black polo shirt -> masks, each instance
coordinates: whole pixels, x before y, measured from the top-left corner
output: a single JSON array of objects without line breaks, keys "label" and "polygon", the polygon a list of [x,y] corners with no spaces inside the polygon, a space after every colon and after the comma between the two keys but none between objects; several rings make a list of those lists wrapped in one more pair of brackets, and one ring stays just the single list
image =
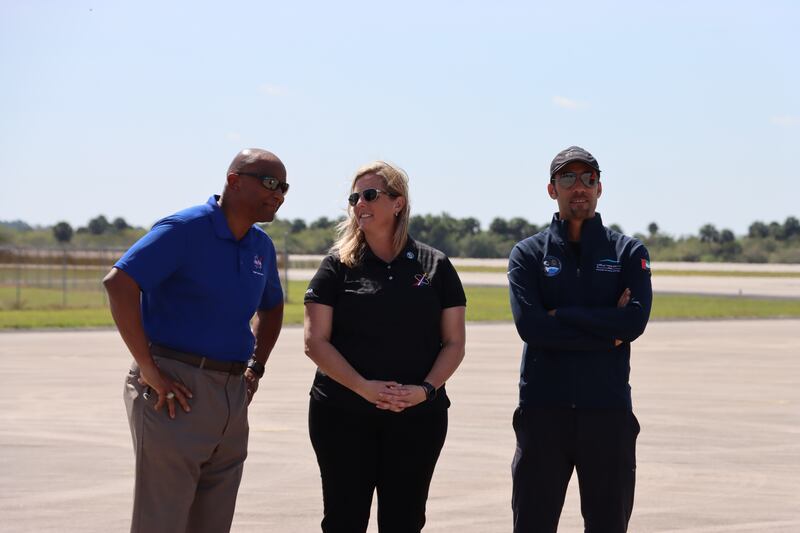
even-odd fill
[{"label": "black polo shirt", "polygon": [[[367,249],[362,263],[354,268],[346,267],[334,253],[326,257],[310,283],[304,299],[304,303],[317,303],[334,307],[331,343],[365,379],[392,380],[405,384],[420,384],[428,374],[441,348],[441,313],[444,308],[466,305],[466,298],[459,278],[449,259],[440,251],[409,238],[406,246],[392,262],[386,263]],[[342,407],[363,410],[375,410],[375,406],[318,370],[310,393],[314,399]],[[406,411],[434,408],[447,408],[450,404],[443,387],[434,402],[426,402]]]}]

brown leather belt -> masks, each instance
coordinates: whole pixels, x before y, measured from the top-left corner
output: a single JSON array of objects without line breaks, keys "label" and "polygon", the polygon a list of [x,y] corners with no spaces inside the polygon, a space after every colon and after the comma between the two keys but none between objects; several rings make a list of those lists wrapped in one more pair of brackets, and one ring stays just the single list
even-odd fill
[{"label": "brown leather belt", "polygon": [[241,361],[225,361],[212,359],[199,355],[175,350],[170,348],[155,344],[150,344],[150,351],[152,355],[178,361],[198,368],[228,373],[234,375],[239,375],[243,374],[247,367],[247,362]]}]

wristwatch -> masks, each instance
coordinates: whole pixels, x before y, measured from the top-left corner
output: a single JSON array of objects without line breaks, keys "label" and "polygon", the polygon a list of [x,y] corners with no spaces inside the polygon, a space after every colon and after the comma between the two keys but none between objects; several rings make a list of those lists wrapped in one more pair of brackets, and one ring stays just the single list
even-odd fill
[{"label": "wristwatch", "polygon": [[421,383],[421,385],[425,391],[426,395],[426,400],[430,402],[436,398],[437,394],[437,390],[430,382],[425,381]]},{"label": "wristwatch", "polygon": [[261,363],[252,357],[248,362],[247,367],[249,369],[259,378],[263,377],[265,371],[265,367],[263,363]]}]

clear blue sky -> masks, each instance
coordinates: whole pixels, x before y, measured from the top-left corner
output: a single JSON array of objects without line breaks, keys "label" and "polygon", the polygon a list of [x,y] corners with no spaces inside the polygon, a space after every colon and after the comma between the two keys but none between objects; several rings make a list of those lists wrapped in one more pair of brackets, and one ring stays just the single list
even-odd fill
[{"label": "clear blue sky", "polygon": [[671,235],[694,233],[707,221],[742,234],[754,219],[769,221],[799,215],[800,177],[800,4],[791,1],[549,2],[241,2],[0,0],[0,219],[48,225],[64,219],[76,226],[101,213],[143,226],[221,190],[227,165],[240,148],[254,146],[272,150],[286,162],[292,188],[278,217],[312,219],[342,215],[351,174],[361,164],[380,157],[401,165],[410,174],[412,212],[478,217],[485,228],[493,217],[521,216],[539,224],[548,221],[556,206],[545,192],[550,160],[561,149],[575,143],[593,152],[603,170],[604,193],[598,207],[607,223],[618,222],[628,233],[643,231],[652,220]]}]

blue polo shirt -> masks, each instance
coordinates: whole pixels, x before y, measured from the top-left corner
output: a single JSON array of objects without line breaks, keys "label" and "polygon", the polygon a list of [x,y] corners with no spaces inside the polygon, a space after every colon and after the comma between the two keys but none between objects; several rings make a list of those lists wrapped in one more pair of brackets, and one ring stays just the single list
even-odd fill
[{"label": "blue polo shirt", "polygon": [[228,226],[226,218],[217,203],[218,196],[212,196],[206,204],[192,207],[158,221],[148,233],[132,246],[114,266],[124,271],[136,281],[142,291],[141,306],[145,331],[150,341],[174,349],[198,354],[219,360],[246,361],[253,352],[255,340],[250,327],[250,321],[257,309],[271,309],[282,302],[283,296],[278,273],[274,245],[265,232],[256,226],[251,227],[243,238],[237,242]]}]

